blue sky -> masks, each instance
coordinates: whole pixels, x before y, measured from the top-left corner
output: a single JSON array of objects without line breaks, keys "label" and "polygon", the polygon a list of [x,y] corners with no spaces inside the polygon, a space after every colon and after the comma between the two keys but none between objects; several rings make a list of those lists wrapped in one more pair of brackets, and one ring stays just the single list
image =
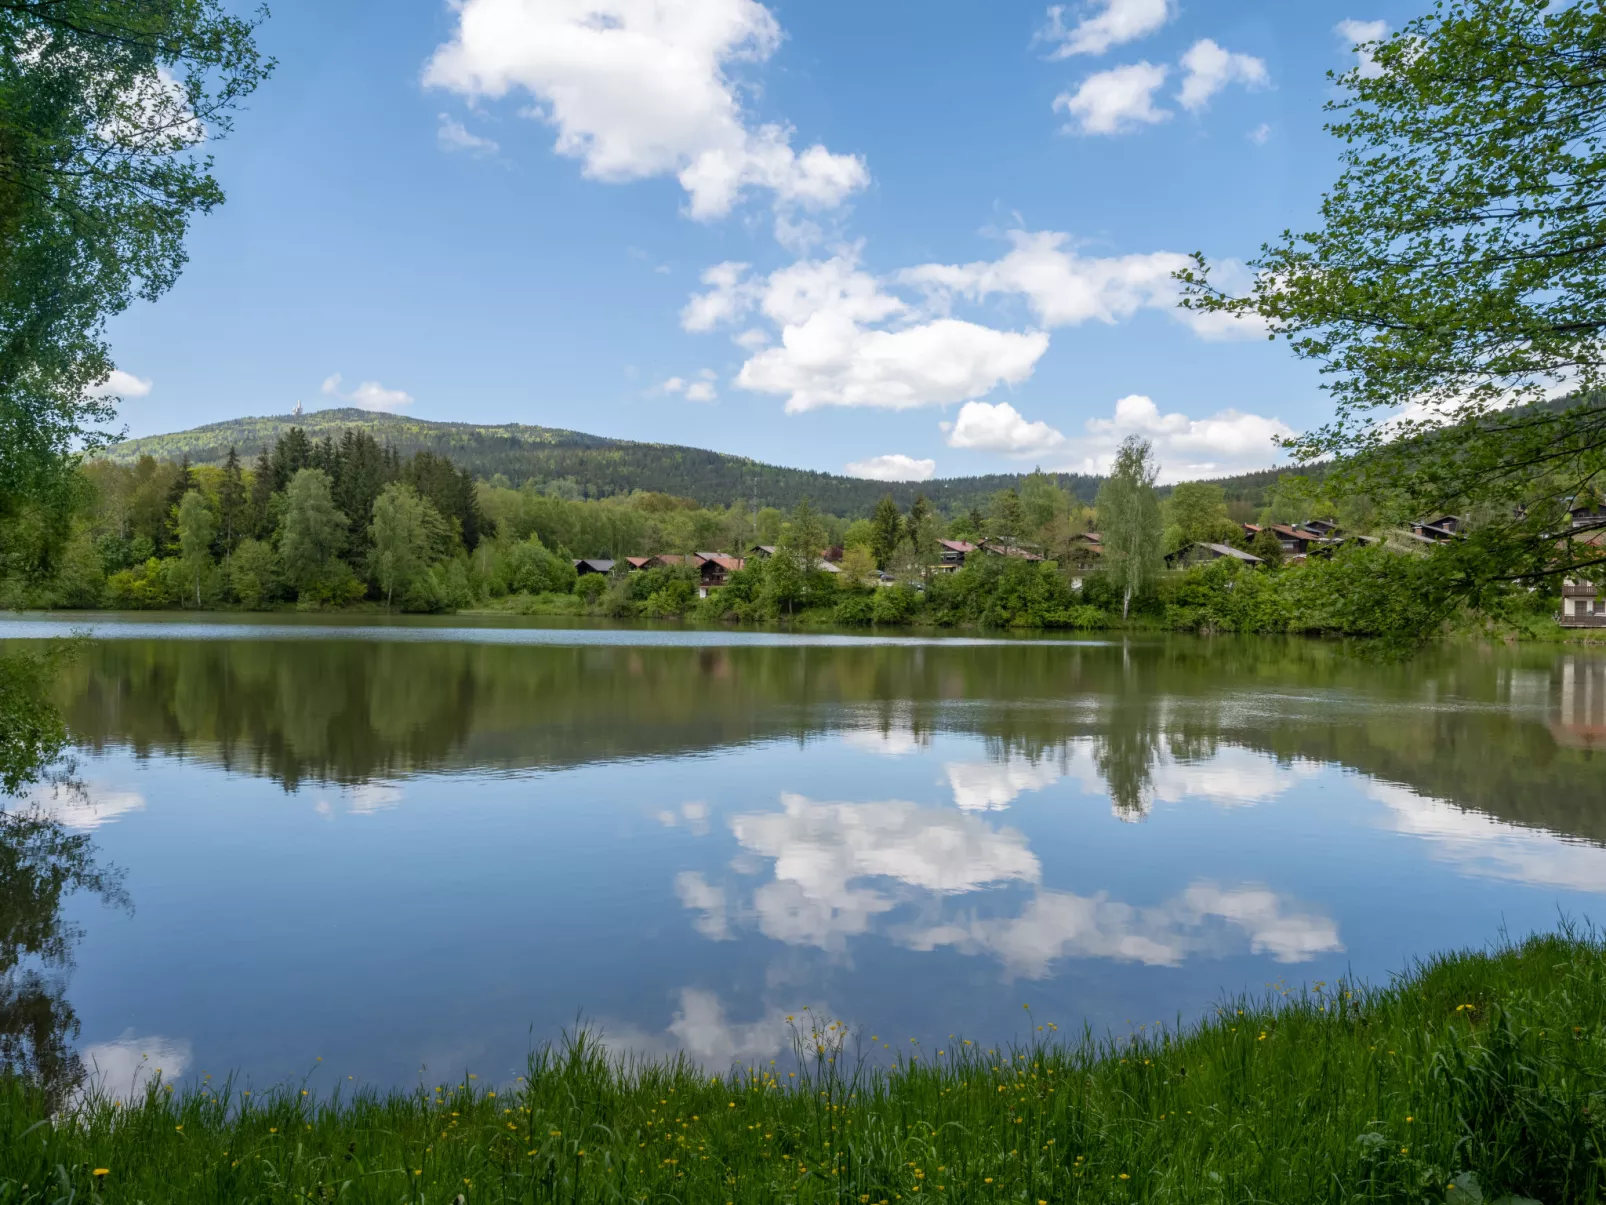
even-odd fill
[{"label": "blue sky", "polygon": [[1252,330],[1195,329],[1177,317],[1168,271],[1187,252],[1240,261],[1284,228],[1307,226],[1337,166],[1320,110],[1358,32],[1397,27],[1419,8],[1386,0],[1098,0],[1061,5],[999,0],[281,0],[260,38],[281,66],[214,151],[229,203],[193,228],[187,271],[169,296],[119,317],[110,329],[131,435],[167,431],[240,415],[358,403],[432,419],[546,424],[611,436],[713,447],[787,465],[901,478],[1030,468],[1099,469],[1126,432],[1151,436],[1169,480],[1269,465],[1272,434],[1321,422],[1327,410],[1314,372]]}]

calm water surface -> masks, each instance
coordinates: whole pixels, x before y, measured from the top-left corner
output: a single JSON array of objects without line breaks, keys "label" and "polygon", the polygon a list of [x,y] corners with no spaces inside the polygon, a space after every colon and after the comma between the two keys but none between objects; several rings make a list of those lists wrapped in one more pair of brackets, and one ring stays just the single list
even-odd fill
[{"label": "calm water surface", "polygon": [[[78,750],[79,791],[40,792],[35,799],[69,829],[91,833],[101,862],[122,869],[123,900],[70,895],[60,922],[76,934],[72,966],[48,967],[56,1026],[111,1082],[127,1084],[142,1065],[186,1076],[239,1070],[258,1084],[296,1076],[386,1084],[516,1075],[529,1048],[582,1017],[621,1049],[685,1052],[713,1066],[778,1056],[785,1015],[808,1005],[898,1046],[1018,1037],[1038,1021],[1111,1030],[1196,1016],[1225,992],[1397,971],[1414,955],[1553,925],[1559,916],[1606,917],[1606,659],[1562,650],[1439,650],[1406,665],[1377,664],[1317,642],[871,640],[437,623],[377,626],[104,620],[60,691]],[[0,639],[38,640],[84,621],[0,620]]]}]

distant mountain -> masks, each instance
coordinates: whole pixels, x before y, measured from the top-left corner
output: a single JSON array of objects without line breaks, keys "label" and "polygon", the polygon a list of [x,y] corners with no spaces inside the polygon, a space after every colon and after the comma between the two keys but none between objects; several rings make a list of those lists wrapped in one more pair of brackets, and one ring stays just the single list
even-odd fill
[{"label": "distant mountain", "polygon": [[[125,441],[104,451],[106,459],[129,464],[143,455],[175,461],[186,455],[195,464],[221,464],[232,445],[248,461],[292,427],[301,427],[311,438],[337,437],[347,429],[362,429],[406,455],[423,449],[444,455],[484,480],[501,474],[514,486],[568,479],[589,499],[645,490],[691,498],[703,505],[727,505],[741,498],[788,510],[806,496],[818,509],[846,517],[867,516],[881,497],[889,493],[906,510],[922,492],[947,513],[982,505],[1000,489],[1018,487],[1025,474],[997,474],[906,483],[887,483],[765,464],[748,458],[682,446],[611,439],[562,429],[516,424],[489,425],[440,422],[346,408],[292,415],[240,418],[175,433]],[[1231,495],[1259,495],[1276,480],[1277,470],[1221,481]],[[1089,475],[1057,474],[1060,484],[1086,504],[1094,501],[1101,478]]]}]

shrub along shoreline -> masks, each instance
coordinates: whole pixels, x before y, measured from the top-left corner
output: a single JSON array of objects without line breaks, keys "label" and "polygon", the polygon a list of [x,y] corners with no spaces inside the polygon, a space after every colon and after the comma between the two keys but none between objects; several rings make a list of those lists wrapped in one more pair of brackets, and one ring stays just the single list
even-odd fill
[{"label": "shrub along shoreline", "polygon": [[886,1202],[1247,1201],[1596,1202],[1606,1195],[1606,955],[1599,934],[1566,931],[1483,952],[1434,956],[1384,988],[1322,983],[1224,1004],[1194,1028],[1070,1042],[1027,1010],[1021,1045],[986,1050],[955,1036],[926,1046],[799,1015],[792,1033],[797,1057],[712,1076],[685,1060],[618,1062],[586,1035],[533,1056],[527,1076],[495,1089],[475,1080],[408,1093],[317,1096],[296,1085],[254,1094],[210,1081],[174,1092],[155,1085],[142,1102],[95,1101],[52,1115],[48,1096],[16,1079],[0,1081],[0,1201],[347,1202]]}]

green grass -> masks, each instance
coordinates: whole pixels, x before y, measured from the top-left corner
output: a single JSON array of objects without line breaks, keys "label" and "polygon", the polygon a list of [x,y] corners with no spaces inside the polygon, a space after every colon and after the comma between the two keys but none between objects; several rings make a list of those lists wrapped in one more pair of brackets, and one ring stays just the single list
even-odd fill
[{"label": "green grass", "polygon": [[[794,1037],[801,1057],[714,1078],[686,1062],[617,1064],[585,1036],[536,1056],[525,1079],[493,1089],[477,1080],[417,1093],[321,1099],[294,1086],[249,1097],[228,1085],[152,1093],[135,1107],[98,1101],[49,1120],[41,1096],[15,1080],[0,1087],[0,1202],[928,1202],[1492,1202],[1512,1195],[1551,1204],[1599,1201],[1606,1192],[1606,970],[1600,936],[1568,932],[1486,952],[1437,956],[1383,989],[1329,983],[1225,1006],[1185,1033],[1144,1034],[1121,1042],[1072,1041],[1025,1013],[1022,1046],[988,1051],[950,1038],[929,1047],[852,1033],[800,1015]],[[857,1058],[860,1041],[890,1063]]]}]

